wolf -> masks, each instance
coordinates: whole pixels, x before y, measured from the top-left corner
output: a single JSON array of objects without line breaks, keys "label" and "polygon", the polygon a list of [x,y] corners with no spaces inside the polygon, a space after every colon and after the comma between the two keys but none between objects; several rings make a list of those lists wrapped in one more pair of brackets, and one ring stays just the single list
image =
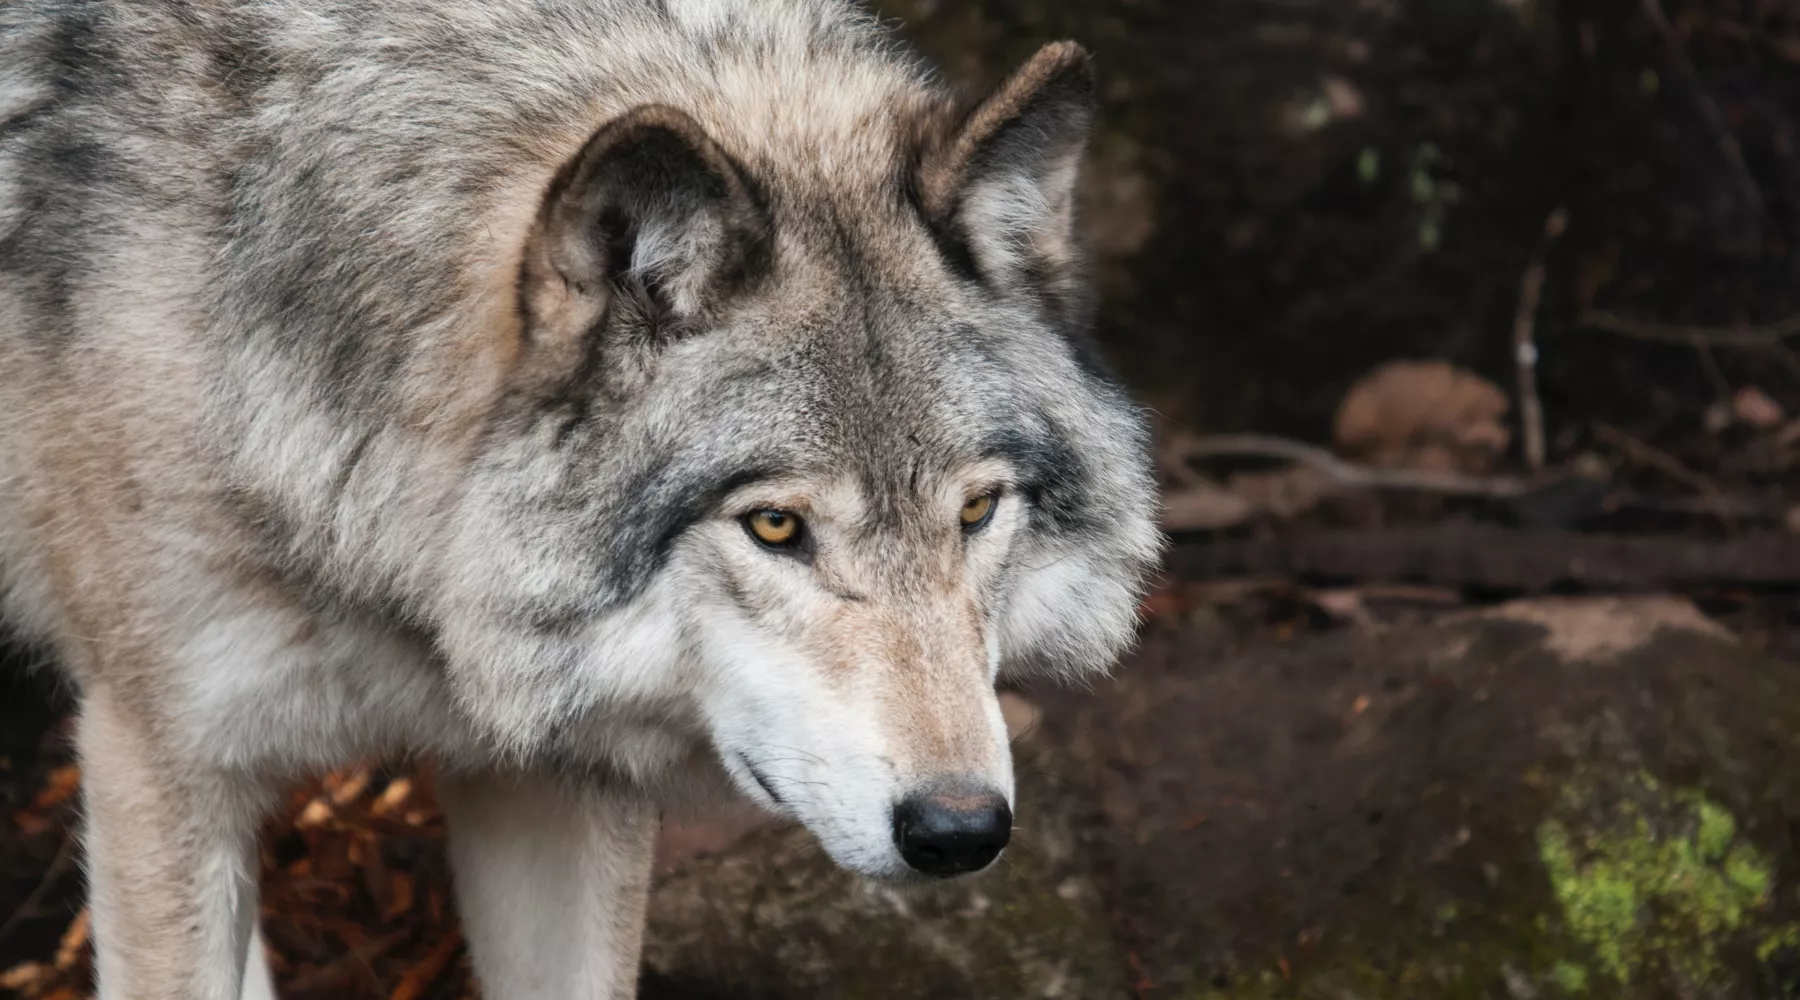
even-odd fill
[{"label": "wolf", "polygon": [[0,8],[0,607],[11,627],[51,650],[76,691],[98,987],[102,1000],[218,1000],[269,991],[255,942],[257,828],[291,783],[359,759],[437,761],[456,888],[478,979],[491,998],[620,998],[634,995],[654,829],[666,805],[737,793],[807,827],[837,864],[878,880],[930,880],[981,870],[1008,844],[1014,780],[995,685],[1019,678],[1091,676],[1131,641],[1144,582],[1160,552],[1145,418],[1094,350],[1075,189],[1096,99],[1090,57],[1071,42],[1045,46],[988,93],[957,94],[864,9],[839,0],[14,0]]}]

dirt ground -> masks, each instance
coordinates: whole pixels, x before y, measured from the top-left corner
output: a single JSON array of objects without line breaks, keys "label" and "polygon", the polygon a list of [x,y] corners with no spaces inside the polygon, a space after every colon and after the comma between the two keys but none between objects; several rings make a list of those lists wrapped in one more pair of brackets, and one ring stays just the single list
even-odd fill
[{"label": "dirt ground", "polygon": [[[1689,598],[1783,671],[1800,664],[1800,355],[1800,80],[1800,3],[1759,0],[894,0],[882,9],[956,80],[985,84],[1044,40],[1073,36],[1097,53],[1104,105],[1085,196],[1103,299],[1099,325],[1106,353],[1156,413],[1177,543],[1168,577],[1148,606],[1148,650],[1133,663],[1174,704],[1217,680],[1205,667],[1228,653],[1440,617],[1534,593],[1672,592]],[[452,908],[428,775],[374,769],[298,791],[264,842],[265,923],[285,996],[409,999],[473,996]],[[27,650],[11,650],[0,670],[0,994],[74,1000],[90,988],[79,862],[71,842],[80,782],[66,746],[66,699]],[[1269,769],[1267,747],[1245,747],[1239,768],[1208,772],[1214,796],[1270,804],[1278,820],[1212,822],[1201,838],[1115,849],[1116,868],[1098,874],[1135,963],[1169,960],[1168,946],[1145,941],[1142,922],[1206,922],[1205,901],[1234,899],[1230,885],[1179,906],[1154,890],[1158,865],[1204,863],[1181,852],[1242,852],[1245,872],[1293,867],[1263,855],[1294,834],[1313,838],[1315,869],[1333,875],[1371,842],[1407,854],[1365,810],[1358,825],[1329,834],[1358,808],[1330,778]],[[1418,755],[1446,745],[1477,755],[1481,733],[1437,727],[1426,699],[1372,774],[1397,788],[1418,780]],[[1096,822],[1122,832],[1156,794],[1148,770],[1117,777],[1139,791]],[[1163,716],[1139,750],[1166,769],[1187,737]],[[1562,691],[1544,674],[1508,697],[1521,711]],[[1066,726],[1080,722],[1079,693],[1041,695]],[[1149,971],[1128,966],[1122,995],[1155,996]],[[702,995],[651,976],[646,998]],[[1297,706],[1322,674],[1296,669]],[[1294,717],[1270,717],[1271,732],[1293,730]]]}]

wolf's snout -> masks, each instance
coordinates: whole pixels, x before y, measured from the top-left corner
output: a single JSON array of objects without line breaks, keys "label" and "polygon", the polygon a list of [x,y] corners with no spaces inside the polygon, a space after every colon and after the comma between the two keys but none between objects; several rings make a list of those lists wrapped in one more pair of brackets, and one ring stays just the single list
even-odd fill
[{"label": "wolf's snout", "polygon": [[978,787],[948,789],[912,794],[894,809],[894,840],[905,862],[914,870],[930,876],[945,877],[981,870],[991,863],[1009,842],[1013,816],[1004,796],[987,789]]}]

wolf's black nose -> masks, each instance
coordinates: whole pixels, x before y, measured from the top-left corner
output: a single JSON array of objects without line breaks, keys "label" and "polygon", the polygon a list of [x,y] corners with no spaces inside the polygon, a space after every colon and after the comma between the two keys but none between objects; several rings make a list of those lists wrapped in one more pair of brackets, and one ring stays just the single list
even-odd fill
[{"label": "wolf's black nose", "polygon": [[1004,797],[993,791],[976,788],[955,788],[915,794],[902,801],[894,810],[895,842],[904,860],[912,868],[927,875],[945,877],[981,870],[995,859],[1011,838],[1012,814]]}]

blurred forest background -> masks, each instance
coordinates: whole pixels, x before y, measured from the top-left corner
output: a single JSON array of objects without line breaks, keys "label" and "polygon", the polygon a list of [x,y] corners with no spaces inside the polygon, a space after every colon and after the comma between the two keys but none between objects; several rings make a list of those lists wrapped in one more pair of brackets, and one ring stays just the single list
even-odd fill
[{"label": "blurred forest background", "polygon": [[[833,874],[802,835],[741,815],[672,822],[665,836],[643,995],[650,999],[728,997],[1758,998],[1800,995],[1800,628],[1800,4],[1784,0],[888,0],[879,10],[961,85],[988,86],[1045,41],[1073,37],[1096,52],[1104,104],[1084,187],[1105,352],[1155,415],[1174,546],[1139,652],[1097,691],[1009,691],[1022,777],[1019,843],[999,873],[930,894],[898,895]],[[450,898],[429,774],[367,768],[298,791],[264,845],[265,933],[284,996],[412,999],[474,996]],[[73,1000],[91,989],[65,701],[43,673],[0,670],[0,994]]]}]

